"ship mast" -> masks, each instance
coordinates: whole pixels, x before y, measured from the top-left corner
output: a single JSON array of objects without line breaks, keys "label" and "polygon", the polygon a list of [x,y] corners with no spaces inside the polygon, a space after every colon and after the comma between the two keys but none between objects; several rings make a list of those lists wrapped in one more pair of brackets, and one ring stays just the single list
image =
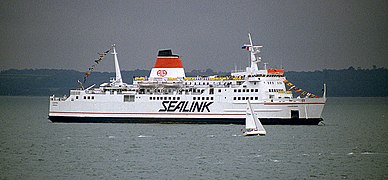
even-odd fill
[{"label": "ship mast", "polygon": [[123,84],[120,70],[117,56],[117,53],[115,49],[115,45],[116,44],[112,45],[112,51],[113,49],[112,55],[114,56],[115,68],[116,77],[114,83],[116,85],[121,85]]},{"label": "ship mast", "polygon": [[247,47],[247,50],[250,51],[251,59],[251,66],[250,68],[251,72],[257,72],[259,69],[258,65],[261,61],[261,57],[259,56],[260,50],[263,46],[255,45],[253,45],[253,44],[250,32],[249,34],[248,32],[248,36],[249,38],[250,44],[246,44],[243,46]]}]

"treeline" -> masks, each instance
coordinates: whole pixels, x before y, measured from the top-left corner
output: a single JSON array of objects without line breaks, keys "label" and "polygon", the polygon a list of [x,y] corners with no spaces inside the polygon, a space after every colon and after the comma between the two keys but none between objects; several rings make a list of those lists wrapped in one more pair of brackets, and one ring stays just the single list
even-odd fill
[{"label": "treeline", "polygon": [[[317,95],[322,95],[323,83],[327,83],[327,95],[333,97],[375,97],[388,96],[388,69],[383,68],[363,69],[355,69],[351,67],[347,69],[337,70],[332,70],[326,69],[321,71],[307,72],[295,72],[291,71],[285,73],[288,80],[298,87]],[[13,96],[38,96],[61,95],[68,94],[70,89],[79,88],[78,80],[83,81],[84,73],[72,70],[33,69],[29,69],[19,70],[11,69],[0,72],[0,95]],[[111,72],[94,72],[87,79],[83,86],[87,87],[93,84],[100,85],[101,83],[108,82],[110,77],[115,77],[115,74]],[[149,76],[150,70],[137,70],[130,71],[122,71],[122,75],[124,82],[131,84],[134,76]],[[227,75],[231,73],[227,72],[216,72],[210,69],[202,71],[200,70],[194,70],[190,72],[186,72],[186,76],[194,76]]]}]

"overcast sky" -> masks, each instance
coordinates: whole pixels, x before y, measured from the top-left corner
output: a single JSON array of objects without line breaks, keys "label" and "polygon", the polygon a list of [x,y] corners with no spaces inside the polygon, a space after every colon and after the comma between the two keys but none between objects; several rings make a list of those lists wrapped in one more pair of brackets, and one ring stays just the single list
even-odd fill
[{"label": "overcast sky", "polygon": [[[180,55],[186,70],[213,68],[217,71],[230,71],[236,67],[241,68],[249,65],[249,54],[240,48],[244,43],[248,43],[248,31],[252,34],[254,43],[263,45],[262,54],[263,60],[276,67],[282,66],[289,71],[310,71],[326,69],[340,69],[352,67],[370,68],[374,65],[388,68],[388,1],[350,0],[290,0],[284,1],[262,0],[212,0],[208,1],[160,0],[156,1],[146,0],[132,1],[128,0],[116,1],[82,0],[78,1],[66,0],[0,0],[0,70],[34,68],[67,69],[86,71],[98,56],[97,53],[108,49],[115,42],[121,70],[150,69],[154,64],[158,49],[172,48],[173,52]],[[114,71],[113,58],[109,56],[97,67],[97,71]]]}]

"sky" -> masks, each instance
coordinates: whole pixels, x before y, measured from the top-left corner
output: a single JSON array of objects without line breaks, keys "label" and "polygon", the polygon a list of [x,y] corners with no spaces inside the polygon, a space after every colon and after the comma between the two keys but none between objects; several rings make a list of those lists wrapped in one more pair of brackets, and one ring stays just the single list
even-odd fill
[{"label": "sky", "polygon": [[[356,68],[388,67],[388,2],[383,0],[368,1],[364,0],[242,0],[193,0],[147,0],[143,1],[121,0],[0,0],[0,70],[15,69],[71,69],[79,71],[86,71],[98,56],[97,52],[102,52],[110,48],[112,44],[116,45],[121,70],[151,69],[154,65],[158,49],[171,48],[173,52],[180,55],[186,71],[211,69],[225,72],[249,66],[250,56],[248,52],[241,49],[242,45],[249,42],[248,33],[252,34],[254,44],[263,45],[261,55],[264,62],[268,62],[270,67],[283,68],[287,71],[311,71],[327,69],[344,69],[352,66]],[[114,72],[113,58],[109,55],[96,67],[97,71]]]}]

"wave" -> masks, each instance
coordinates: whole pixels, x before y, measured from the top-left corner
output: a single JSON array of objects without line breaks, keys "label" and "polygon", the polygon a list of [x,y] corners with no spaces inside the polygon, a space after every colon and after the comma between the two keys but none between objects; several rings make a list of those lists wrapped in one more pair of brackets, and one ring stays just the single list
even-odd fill
[{"label": "wave", "polygon": [[137,137],[142,138],[146,138],[151,137],[153,136],[140,135]]}]

